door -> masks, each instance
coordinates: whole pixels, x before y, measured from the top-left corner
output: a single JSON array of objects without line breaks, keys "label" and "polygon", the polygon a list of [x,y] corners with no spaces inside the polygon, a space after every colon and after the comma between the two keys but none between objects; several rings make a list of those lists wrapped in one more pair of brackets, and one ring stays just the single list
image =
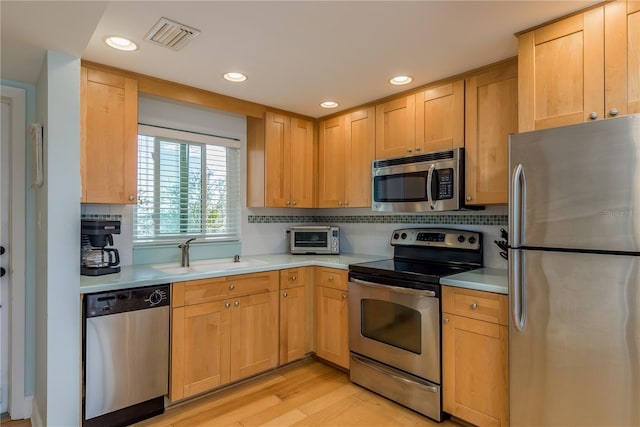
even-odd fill
[{"label": "door", "polygon": [[637,216],[640,211],[640,200],[636,195],[640,186],[639,160],[640,156],[640,115],[630,115],[605,120],[511,136],[509,161],[512,175],[510,194],[510,231],[511,245],[515,247],[525,246],[593,250],[597,249],[633,252],[640,251],[640,229],[637,225]]},{"label": "door", "polygon": [[348,294],[346,290],[335,289],[322,286],[316,286],[316,317],[315,322],[316,352],[319,357],[326,360],[348,369],[349,365]]},{"label": "door", "polygon": [[628,1],[627,19],[627,64],[628,68],[627,75],[628,81],[627,90],[628,114],[640,113],[640,1]]},{"label": "door", "polygon": [[320,122],[319,150],[318,207],[322,208],[337,207],[341,206],[345,200],[345,172],[349,167],[346,154],[347,149],[345,131],[345,121],[348,116],[341,116]]},{"label": "door", "polygon": [[270,112],[266,112],[265,123],[265,187],[266,191],[265,200],[265,206],[270,207],[288,207],[287,202],[290,201],[291,160],[290,141],[290,118],[283,115]]},{"label": "door", "polygon": [[510,383],[510,426],[640,426],[640,301],[640,257],[633,256],[541,251],[509,250],[511,314],[509,335]]},{"label": "door", "polygon": [[[0,396],[1,412],[9,412],[12,419],[23,419],[30,413],[26,406],[24,389],[25,337],[25,240],[25,225],[27,217],[25,213],[25,161],[26,95],[25,90],[1,85],[1,101],[2,111],[0,155],[0,185],[2,196],[0,203],[0,223],[4,225],[0,233],[0,246],[5,247],[6,251],[0,258],[0,266],[5,268],[6,274],[0,278],[0,359],[1,371]],[[38,126],[37,131],[42,131]]]},{"label": "door", "polygon": [[291,117],[290,120],[290,165],[286,166],[290,168],[289,178],[289,182],[291,207],[306,208],[313,207],[314,199],[316,170],[315,158],[314,125],[312,121]]},{"label": "door", "polygon": [[9,385],[9,347],[10,343],[9,336],[9,315],[10,307],[8,275],[4,272],[8,269],[8,256],[4,251],[8,244],[9,216],[8,208],[9,204],[8,189],[9,179],[9,159],[10,125],[11,107],[9,103],[1,102],[2,111],[0,157],[0,263],[0,308],[0,333],[1,337],[0,348],[0,413],[6,413],[8,409]]},{"label": "door", "polygon": [[410,95],[405,97],[387,102],[376,106],[376,150],[375,155],[376,159],[383,159],[408,155],[414,153],[415,143],[415,121],[416,95]]},{"label": "door", "polygon": [[375,107],[353,112],[347,116],[346,125],[346,163],[345,198],[344,207],[371,207],[371,175],[372,162],[375,157]]},{"label": "door", "polygon": [[280,365],[299,359],[300,359],[311,350],[309,329],[309,318],[310,320],[309,305],[308,286],[303,285],[285,289],[280,291]]},{"label": "door", "polygon": [[430,88],[416,95],[416,152],[429,152],[461,147],[464,147],[464,121],[465,83],[463,79],[454,82]]}]

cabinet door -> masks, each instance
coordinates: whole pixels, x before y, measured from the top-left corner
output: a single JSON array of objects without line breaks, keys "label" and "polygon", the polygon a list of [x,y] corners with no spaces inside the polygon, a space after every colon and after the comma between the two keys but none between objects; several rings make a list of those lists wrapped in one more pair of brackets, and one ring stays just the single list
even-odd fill
[{"label": "cabinet door", "polygon": [[314,131],[314,125],[312,121],[292,117],[290,120],[291,124],[290,155],[290,170],[289,179],[290,197],[291,207],[307,208],[314,207],[315,183],[315,154]]},{"label": "cabinet door", "polygon": [[225,302],[220,301],[176,308],[172,310],[171,344],[171,375],[170,400],[175,401],[200,393],[224,384],[230,381],[229,365],[230,357],[230,308],[226,307]]},{"label": "cabinet door", "polygon": [[346,155],[347,148],[346,147],[345,116],[341,116],[326,120],[320,122],[319,150],[318,161],[319,159],[318,188],[318,207],[323,208],[332,208],[341,207],[345,199],[345,173],[349,165]]},{"label": "cabinet door", "polygon": [[[627,62],[628,53],[634,54],[628,51],[627,33],[635,31],[631,26],[627,29],[627,7],[626,0],[617,0],[603,5],[604,17],[604,62],[605,68],[604,103],[604,117],[609,118],[619,115],[628,114],[628,78],[627,74],[631,69],[632,64]],[[635,43],[630,38],[629,44]],[[637,48],[640,42],[635,41]]]},{"label": "cabinet door", "polygon": [[267,112],[265,118],[265,207],[286,207],[288,200],[290,203],[291,162],[290,139],[290,118],[284,115]]},{"label": "cabinet door", "polygon": [[82,203],[112,203],[116,204],[137,203],[137,80],[97,70],[81,67],[81,153]]},{"label": "cabinet door", "polygon": [[316,313],[315,332],[316,352],[317,356],[344,368],[349,368],[348,323],[348,296],[347,291],[329,288],[322,286],[316,286]]},{"label": "cabinet door", "polygon": [[308,286],[306,285],[280,290],[280,365],[302,358],[311,351],[310,311]]},{"label": "cabinet door", "polygon": [[232,381],[250,376],[278,366],[278,291],[262,293],[231,300],[231,342],[230,375]]},{"label": "cabinet door", "polygon": [[453,415],[478,426],[508,426],[508,327],[496,324],[454,315],[444,312],[443,320],[443,409]]},{"label": "cabinet door", "polygon": [[628,1],[627,30],[627,57],[628,75],[627,96],[628,114],[633,114],[640,113],[640,1]]},{"label": "cabinet door", "polygon": [[519,60],[519,131],[523,132],[578,123],[591,120],[590,116],[594,114],[599,119],[604,117],[604,51],[603,8],[599,7],[565,19],[519,36],[518,56]]},{"label": "cabinet door", "polygon": [[427,152],[455,148],[464,146],[464,79],[454,82],[433,87],[416,95],[416,152]]},{"label": "cabinet door", "polygon": [[470,205],[503,204],[508,203],[508,134],[518,132],[517,79],[517,61],[498,68],[486,71],[468,78],[466,83],[465,152],[465,191],[466,203]]},{"label": "cabinet door", "polygon": [[376,159],[382,159],[407,155],[412,154],[415,147],[415,116],[416,102],[415,95],[410,95],[405,97],[380,104],[376,106],[376,150],[375,155]]},{"label": "cabinet door", "polygon": [[371,207],[371,197],[372,189],[371,178],[372,162],[375,156],[375,107],[369,108],[351,113],[346,118],[346,122],[345,167],[345,196],[343,206],[348,207]]}]

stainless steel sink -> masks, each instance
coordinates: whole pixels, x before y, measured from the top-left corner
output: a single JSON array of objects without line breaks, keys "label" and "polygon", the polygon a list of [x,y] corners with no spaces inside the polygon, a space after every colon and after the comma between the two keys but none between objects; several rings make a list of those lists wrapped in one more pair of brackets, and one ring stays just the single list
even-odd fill
[{"label": "stainless steel sink", "polygon": [[189,267],[184,267],[172,264],[164,264],[152,265],[153,268],[164,273],[171,274],[205,273],[210,272],[230,270],[258,266],[267,264],[267,262],[265,261],[253,259],[242,260],[237,262],[232,259],[234,258],[222,258],[220,259],[200,260],[191,262]]}]

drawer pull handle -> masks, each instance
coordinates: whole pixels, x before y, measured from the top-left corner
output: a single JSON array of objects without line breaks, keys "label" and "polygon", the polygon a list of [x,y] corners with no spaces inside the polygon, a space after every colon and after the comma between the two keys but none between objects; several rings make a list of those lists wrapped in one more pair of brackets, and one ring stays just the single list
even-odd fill
[{"label": "drawer pull handle", "polygon": [[478,308],[478,304],[477,303],[473,303],[470,305],[471,309],[475,309],[474,310]]},{"label": "drawer pull handle", "polygon": [[229,287],[230,290],[234,290],[235,289],[235,285],[233,284],[232,283]]},{"label": "drawer pull handle", "polygon": [[295,275],[291,277],[291,281],[296,281],[297,279],[297,275],[296,277]]}]

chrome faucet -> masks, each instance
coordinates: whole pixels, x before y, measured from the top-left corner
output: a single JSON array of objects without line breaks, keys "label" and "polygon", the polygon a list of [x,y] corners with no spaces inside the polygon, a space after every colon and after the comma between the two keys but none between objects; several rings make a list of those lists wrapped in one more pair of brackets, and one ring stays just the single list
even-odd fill
[{"label": "chrome faucet", "polygon": [[190,265],[189,258],[189,243],[195,240],[195,238],[190,238],[192,239],[189,239],[183,243],[179,244],[178,247],[182,250],[181,255],[181,266],[183,267],[187,267]]}]

